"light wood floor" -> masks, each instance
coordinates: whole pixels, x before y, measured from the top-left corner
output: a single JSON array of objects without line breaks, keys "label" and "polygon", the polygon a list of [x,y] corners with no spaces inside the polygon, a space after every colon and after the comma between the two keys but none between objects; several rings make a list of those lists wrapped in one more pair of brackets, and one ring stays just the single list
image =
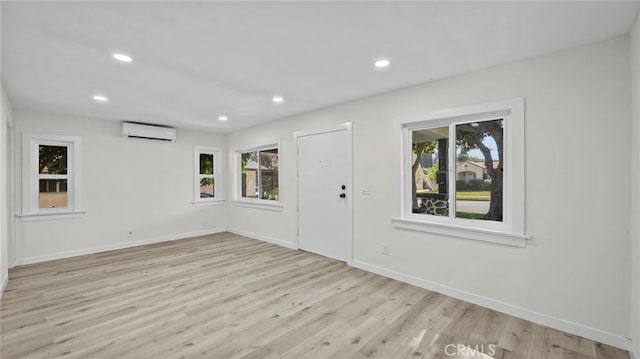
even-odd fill
[{"label": "light wood floor", "polygon": [[[10,280],[0,305],[2,358],[76,357],[81,358],[229,358],[447,358],[452,357],[493,358],[629,358],[626,352],[367,272],[309,253],[291,250],[227,233],[103,253],[19,267],[10,270]],[[481,350],[487,357],[472,353],[468,347]]]}]

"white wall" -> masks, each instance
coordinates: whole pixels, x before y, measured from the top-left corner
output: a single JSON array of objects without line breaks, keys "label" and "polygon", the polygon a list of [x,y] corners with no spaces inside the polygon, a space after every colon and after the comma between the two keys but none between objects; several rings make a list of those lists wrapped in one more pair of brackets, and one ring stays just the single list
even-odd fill
[{"label": "white wall", "polygon": [[[553,317],[623,337],[629,337],[630,277],[629,207],[630,120],[629,37],[624,36],[614,39],[468,74],[288,118],[227,135],[228,149],[267,143],[280,138],[282,163],[280,189],[284,210],[279,212],[240,207],[234,204],[229,205],[229,228],[265,238],[278,238],[293,246],[296,235],[296,200],[294,131],[325,127],[352,121],[354,134],[354,262],[372,265]],[[524,249],[392,228],[390,221],[400,194],[398,188],[398,140],[401,116],[504,99],[526,97],[526,231],[534,237]],[[359,190],[364,183],[371,184],[371,195],[362,195]],[[381,255],[381,241],[390,244],[389,256]],[[597,169],[584,174],[585,163]]]},{"label": "white wall", "polygon": [[632,271],[631,278],[631,288],[632,292],[631,301],[631,336],[637,354],[640,355],[640,16],[636,21],[630,36],[631,60],[632,136],[632,143],[631,152],[632,156],[631,177],[631,197],[632,201],[631,220]]},{"label": "white wall", "polygon": [[7,212],[8,208],[8,194],[6,189],[7,181],[7,158],[6,154],[7,144],[7,125],[12,123],[12,107],[5,93],[4,86],[0,85],[0,95],[1,99],[0,108],[0,296],[2,293],[3,287],[8,279],[8,216]]},{"label": "white wall", "polygon": [[[178,140],[174,143],[158,141],[127,139],[120,136],[120,122],[46,114],[20,110],[14,112],[15,128],[16,165],[21,163],[21,144],[23,132],[78,136],[82,138],[82,209],[86,210],[85,218],[46,221],[16,222],[16,262],[21,263],[81,253],[85,251],[131,245],[148,241],[194,235],[217,230],[224,230],[227,220],[225,205],[193,207],[194,163],[193,156],[194,145],[226,146],[224,135],[184,130],[178,130]],[[18,168],[16,175],[16,212],[21,214],[21,172]],[[133,237],[128,237],[128,231],[133,231]]]}]

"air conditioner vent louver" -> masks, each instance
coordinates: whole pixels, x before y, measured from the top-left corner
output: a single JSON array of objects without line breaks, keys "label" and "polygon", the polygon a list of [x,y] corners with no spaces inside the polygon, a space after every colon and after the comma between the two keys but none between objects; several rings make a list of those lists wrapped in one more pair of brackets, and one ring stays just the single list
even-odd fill
[{"label": "air conditioner vent louver", "polygon": [[127,122],[122,122],[122,137],[165,141],[172,142],[176,141],[176,129],[174,128],[156,125]]}]

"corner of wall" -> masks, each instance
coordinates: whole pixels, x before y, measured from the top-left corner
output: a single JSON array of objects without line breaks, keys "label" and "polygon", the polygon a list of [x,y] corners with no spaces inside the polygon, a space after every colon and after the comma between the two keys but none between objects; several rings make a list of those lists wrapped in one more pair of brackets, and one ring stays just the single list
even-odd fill
[{"label": "corner of wall", "polygon": [[6,94],[3,84],[0,82],[0,162],[0,298],[8,282],[8,220],[8,199],[10,195],[7,185],[8,176],[7,175],[7,158],[5,150],[7,145],[7,125],[11,123],[12,107]]},{"label": "corner of wall", "polygon": [[631,187],[632,202],[631,215],[631,248],[632,252],[631,295],[631,303],[630,334],[633,348],[636,353],[632,353],[632,357],[640,358],[640,221],[637,219],[640,218],[640,16],[638,16],[631,31],[630,38],[631,92],[631,104],[632,140]]}]

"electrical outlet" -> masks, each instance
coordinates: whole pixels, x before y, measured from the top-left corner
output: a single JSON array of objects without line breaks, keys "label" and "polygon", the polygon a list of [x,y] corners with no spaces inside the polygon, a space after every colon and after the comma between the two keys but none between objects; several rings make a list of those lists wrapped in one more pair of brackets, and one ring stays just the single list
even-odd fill
[{"label": "electrical outlet", "polygon": [[389,244],[383,243],[382,246],[382,254],[385,255],[389,255]]}]

